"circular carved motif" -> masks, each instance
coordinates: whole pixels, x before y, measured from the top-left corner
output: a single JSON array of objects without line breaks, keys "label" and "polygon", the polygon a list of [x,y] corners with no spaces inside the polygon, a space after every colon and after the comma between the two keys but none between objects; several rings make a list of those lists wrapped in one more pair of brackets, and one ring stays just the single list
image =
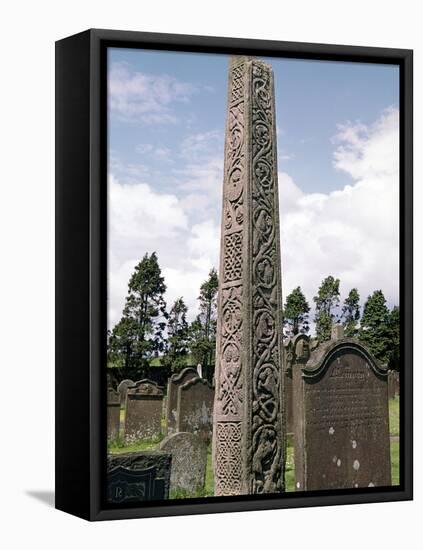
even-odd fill
[{"label": "circular carved motif", "polygon": [[262,122],[258,122],[254,127],[253,131],[255,139],[256,139],[258,144],[262,146],[266,145],[268,143],[269,139],[269,130],[267,126],[263,123]]},{"label": "circular carved motif", "polygon": [[242,190],[242,172],[239,166],[233,168],[229,175],[226,187],[226,194],[227,198],[231,201],[235,201],[240,195]]},{"label": "circular carved motif", "polygon": [[274,334],[274,330],[275,326],[274,320],[271,314],[267,311],[263,311],[263,312],[259,314],[256,324],[256,336],[259,341],[267,342],[271,340]]}]

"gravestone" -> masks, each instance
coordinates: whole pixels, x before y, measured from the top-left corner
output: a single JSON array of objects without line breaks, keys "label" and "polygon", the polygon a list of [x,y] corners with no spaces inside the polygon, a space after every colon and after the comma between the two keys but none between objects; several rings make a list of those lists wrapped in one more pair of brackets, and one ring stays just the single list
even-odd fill
[{"label": "gravestone", "polygon": [[110,385],[107,389],[107,437],[109,441],[115,440],[119,437],[120,425],[120,394],[113,389]]},{"label": "gravestone", "polygon": [[399,395],[399,374],[397,371],[393,370],[389,370],[388,373],[388,394],[390,399],[394,399],[395,397]]},{"label": "gravestone", "polygon": [[284,464],[285,454],[282,321],[280,242],[278,198],[275,108],[273,72],[268,64],[252,57],[236,56],[231,58],[229,69],[228,98],[226,126],[218,304],[216,356],[216,386],[213,429],[213,459],[216,496],[284,492]]},{"label": "gravestone", "polygon": [[160,451],[151,451],[120,454],[115,455],[109,454],[107,458],[107,501],[115,504],[126,503],[133,503],[151,500],[160,500],[169,498],[171,468],[172,459],[171,454]]},{"label": "gravestone", "polygon": [[285,432],[287,436],[292,435],[293,431],[293,396],[292,375],[293,345],[290,338],[284,345],[284,358],[285,362],[284,375],[284,387],[285,409]]},{"label": "gravestone", "polygon": [[119,383],[117,390],[120,394],[121,400],[121,404],[124,408],[125,406],[126,400],[126,396],[128,389],[135,386],[135,382],[131,381],[133,380],[126,379]]},{"label": "gravestone", "polygon": [[182,490],[188,494],[192,494],[199,490],[204,488],[205,482],[207,459],[207,445],[202,439],[191,433],[185,432],[181,432],[166,437],[160,444],[160,450],[164,451],[172,455],[172,464],[170,486],[171,490],[176,491]]},{"label": "gravestone", "polygon": [[293,369],[294,365],[303,364],[309,359],[310,349],[309,337],[303,334],[298,334],[295,336],[290,338],[284,346],[285,372],[285,424],[286,434],[292,435],[294,430],[293,425],[294,406],[293,405]]},{"label": "gravestone", "polygon": [[167,394],[166,417],[167,435],[177,432],[177,411],[178,389],[179,387],[191,379],[198,377],[197,371],[194,368],[188,367],[173,375],[168,379]]},{"label": "gravestone", "polygon": [[[322,343],[311,353],[306,341],[307,337],[303,337],[303,343],[297,352],[302,353],[302,365],[295,357],[293,362],[295,465],[296,490],[310,490],[389,486],[391,482],[387,371],[379,365],[366,348],[355,339],[343,338]],[[308,361],[304,362],[309,353]]]},{"label": "gravestone", "polygon": [[161,423],[163,390],[154,382],[144,378],[143,380],[136,382],[134,388],[129,388],[127,392],[125,422],[124,436],[127,443],[134,442],[138,440],[147,438],[151,439],[159,436],[161,432]]},{"label": "gravestone", "polygon": [[178,391],[177,414],[177,432],[189,432],[196,435],[206,442],[211,441],[212,433],[214,389],[206,379],[195,377],[179,387]]}]

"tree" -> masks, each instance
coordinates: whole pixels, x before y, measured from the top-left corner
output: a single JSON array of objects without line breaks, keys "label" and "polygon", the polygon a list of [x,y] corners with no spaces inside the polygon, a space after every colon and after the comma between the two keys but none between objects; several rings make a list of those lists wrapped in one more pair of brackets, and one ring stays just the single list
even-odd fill
[{"label": "tree", "polygon": [[389,353],[392,347],[389,320],[389,310],[386,304],[386,300],[382,290],[376,290],[368,298],[364,306],[359,335],[359,339],[363,342],[378,360],[385,364],[389,361]]},{"label": "tree", "polygon": [[213,375],[214,360],[216,348],[217,299],[218,285],[218,276],[214,267],[210,272],[206,281],[200,286],[199,304],[200,313],[191,325],[190,329],[191,341],[190,347],[193,358],[196,363],[201,363],[204,375],[211,379]]},{"label": "tree", "polygon": [[301,290],[300,286],[297,286],[287,297],[284,309],[284,318],[283,322],[287,336],[294,336],[300,333],[306,334],[309,330],[309,320],[308,315],[310,308],[305,296]]},{"label": "tree", "polygon": [[172,372],[177,372],[187,365],[187,360],[189,340],[189,327],[186,320],[186,316],[188,309],[181,296],[174,303],[169,313],[167,328],[167,333],[168,337],[167,341],[166,352],[161,361],[162,365],[167,367]]},{"label": "tree", "polygon": [[400,311],[398,306],[394,306],[389,315],[388,324],[389,331],[390,337],[390,347],[388,355],[388,365],[390,369],[399,370],[400,362]]},{"label": "tree", "polygon": [[154,356],[158,356],[164,349],[163,333],[167,316],[164,295],[166,288],[157,259],[157,255],[154,251],[150,256],[146,253],[141,261],[137,264],[128,284],[128,292],[121,319],[113,329],[109,339],[108,361],[122,363],[127,367],[134,369],[137,376],[144,376],[148,375],[150,359]]},{"label": "tree", "polygon": [[359,306],[360,297],[357,289],[353,287],[350,291],[347,298],[344,300],[344,304],[342,310],[342,316],[344,331],[345,336],[350,337],[354,337],[358,334],[357,323],[360,318],[360,304]]},{"label": "tree", "polygon": [[331,328],[334,320],[337,317],[335,312],[339,305],[339,287],[340,281],[332,276],[327,276],[322,282],[318,290],[318,293],[313,299],[316,305],[316,315],[315,313],[316,331],[317,339],[321,342],[331,339]]}]

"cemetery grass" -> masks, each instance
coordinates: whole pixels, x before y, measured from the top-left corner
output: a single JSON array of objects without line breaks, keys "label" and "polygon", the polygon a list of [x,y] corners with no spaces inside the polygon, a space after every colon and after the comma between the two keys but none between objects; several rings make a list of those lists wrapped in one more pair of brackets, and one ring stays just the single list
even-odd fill
[{"label": "cemetery grass", "polygon": [[[391,469],[392,485],[399,485],[399,398],[389,399],[389,421],[391,440],[390,444],[391,460]],[[145,439],[132,444],[125,445],[121,432],[121,436],[116,440],[109,443],[108,450],[111,453],[119,453],[154,450],[164,437],[164,434],[154,439]],[[171,491],[170,498],[176,499],[209,497],[214,495],[214,480],[212,466],[211,446],[209,446],[207,460],[205,487],[194,493],[188,494],[182,491]],[[295,489],[294,451],[292,438],[289,438],[287,446],[285,480],[285,490],[292,493]]]},{"label": "cemetery grass", "polygon": [[399,397],[389,400],[389,416],[390,436],[399,436],[399,406],[400,404]]}]

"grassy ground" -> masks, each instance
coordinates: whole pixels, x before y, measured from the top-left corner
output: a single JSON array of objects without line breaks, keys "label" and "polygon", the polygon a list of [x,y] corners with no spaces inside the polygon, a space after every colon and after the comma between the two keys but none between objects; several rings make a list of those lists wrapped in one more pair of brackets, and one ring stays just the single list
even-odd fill
[{"label": "grassy ground", "polygon": [[[391,465],[392,485],[399,485],[399,398],[389,400],[389,421],[391,440],[390,451],[391,449]],[[159,443],[164,437],[163,435],[153,440],[143,440],[133,444],[125,445],[121,436],[118,440],[110,443],[107,450],[111,453],[118,453],[142,451],[152,450],[156,449]],[[187,494],[181,491],[175,492],[171,492],[170,498],[189,498],[213,496],[214,492],[214,482],[212,466],[211,448],[208,448],[205,488],[193,494]],[[295,478],[294,449],[292,444],[292,440],[289,440],[287,449],[285,479],[285,487],[287,492],[291,492],[295,490]],[[121,412],[121,424],[123,424],[124,416],[124,409]],[[162,421],[162,426],[164,429],[165,425]]]},{"label": "grassy ground", "polygon": [[390,436],[399,436],[399,403],[400,405],[399,397],[389,400],[389,414]]}]

